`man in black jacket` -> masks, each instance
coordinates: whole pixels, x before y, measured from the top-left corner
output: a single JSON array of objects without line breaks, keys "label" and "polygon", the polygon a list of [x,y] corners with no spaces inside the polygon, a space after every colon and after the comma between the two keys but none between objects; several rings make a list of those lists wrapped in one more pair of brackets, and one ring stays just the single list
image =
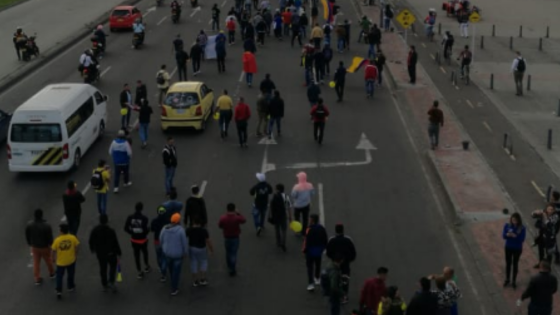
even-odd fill
[{"label": "man in black jacket", "polygon": [[[154,245],[156,253],[157,263],[160,271],[164,270],[164,266],[166,259],[161,246],[160,243],[159,237],[163,228],[171,221],[168,219],[166,207],[160,205],[157,209],[157,217],[151,221],[150,229],[154,236]],[[166,276],[162,274],[160,280],[165,280]]]},{"label": "man in black jacket", "polygon": [[262,94],[266,97],[267,101],[271,100],[273,91],[277,89],[276,88],[275,84],[270,78],[270,74],[267,73],[264,80],[260,83],[260,90]]},{"label": "man in black jacket", "polygon": [[48,269],[50,278],[54,280],[55,272],[53,265],[51,246],[53,242],[53,235],[51,226],[43,219],[43,211],[40,209],[36,209],[34,213],[34,220],[28,223],[26,230],[26,240],[28,245],[31,249],[33,257],[33,270],[35,281],[35,285],[41,285],[43,281],[40,272],[40,264],[42,258],[45,262]]},{"label": "man in black jacket", "polygon": [[[138,272],[137,279],[142,279],[145,273],[149,273],[151,270],[149,263],[148,252],[147,248],[148,242],[147,236],[149,232],[148,223],[148,218],[142,214],[143,205],[140,201],[135,206],[135,213],[127,217],[124,227],[125,232],[131,235],[131,244],[133,249],[136,267]],[[142,254],[144,259],[145,269],[142,271],[140,260],[140,255]]]},{"label": "man in black jacket", "polygon": [[200,73],[200,62],[203,54],[203,50],[200,44],[200,40],[198,39],[197,39],[195,44],[191,47],[190,54],[190,55],[192,62],[193,76],[195,76]]},{"label": "man in black jacket", "polygon": [[303,252],[305,256],[306,262],[308,281],[307,291],[314,291],[315,287],[321,284],[320,280],[322,256],[327,244],[328,236],[325,228],[320,223],[318,214],[310,214],[310,224],[306,231],[302,231],[305,238],[303,246]]},{"label": "man in black jacket", "polygon": [[315,79],[317,83],[319,83],[323,84],[323,81],[325,73],[325,60],[323,52],[321,50],[317,50],[315,53],[314,58],[313,58],[316,77]]},{"label": "man in black jacket", "polygon": [[530,302],[528,306],[528,315],[552,315],[553,300],[553,296],[557,291],[558,285],[557,278],[551,274],[551,267],[549,261],[540,261],[540,267],[539,274],[532,277],[527,288],[523,293],[520,300],[518,301],[518,305],[520,305],[521,301],[530,298]]},{"label": "man in black jacket", "polygon": [[431,282],[427,277],[422,277],[419,282],[420,289],[412,298],[407,308],[407,315],[436,315],[438,308],[438,303],[437,296],[431,292]]},{"label": "man in black jacket", "polygon": [[140,104],[138,123],[139,121],[139,135],[141,139],[142,145],[141,147],[144,148],[147,146],[148,134],[151,115],[153,114],[153,110],[149,105],[147,99],[143,99],[141,105]]},{"label": "man in black jacket", "polygon": [[417,54],[415,50],[415,46],[411,44],[407,59],[408,73],[409,73],[410,81],[411,84],[415,84],[416,80],[416,66],[418,58]]},{"label": "man in black jacket", "polygon": [[189,58],[189,54],[182,49],[178,51],[177,51],[175,56],[177,64],[177,68],[179,79],[179,81],[187,81],[187,62]]},{"label": "man in black jacket", "polygon": [[312,82],[309,86],[307,90],[307,96],[311,106],[312,107],[316,104],[320,97],[321,91],[320,87],[319,86],[316,82]]},{"label": "man in black jacket", "polygon": [[124,83],[123,90],[120,94],[120,99],[121,109],[126,109],[126,113],[123,115],[121,110],[121,129],[126,129],[130,126],[130,122],[132,103],[133,101],[132,96],[128,83]]},{"label": "man in black jacket", "polygon": [[285,189],[283,184],[276,184],[276,192],[273,196],[270,205],[271,209],[270,213],[269,220],[275,227],[276,238],[276,242],[277,246],[281,248],[286,253],[286,232],[288,224],[292,219],[291,212],[291,207],[292,209],[290,198],[284,192]]},{"label": "man in black jacket", "polygon": [[345,83],[345,79],[347,71],[342,61],[339,61],[339,66],[336,71],[334,76],[335,88],[336,93],[338,98],[337,101],[340,102],[343,100],[344,91]]},{"label": "man in black jacket", "polygon": [[254,202],[252,212],[255,227],[257,231],[257,236],[259,236],[261,232],[264,227],[265,218],[269,200],[269,195],[273,193],[273,190],[269,183],[266,182],[266,178],[265,174],[261,173],[257,173],[256,176],[259,182],[250,189],[250,195],[254,197]]},{"label": "man in black jacket", "polygon": [[162,154],[163,158],[163,162],[165,166],[165,182],[166,194],[169,195],[173,187],[173,181],[177,165],[176,149],[174,145],[174,140],[170,135],[167,139],[167,143],[164,148]]},{"label": "man in black jacket", "polygon": [[85,199],[81,192],[76,188],[77,184],[72,180],[68,182],[66,191],[62,197],[63,201],[64,210],[64,214],[67,222],[69,226],[69,233],[76,236],[79,228],[82,209],[81,208],[81,204],[85,202]]},{"label": "man in black jacket", "polygon": [[348,300],[348,293],[350,274],[350,263],[356,259],[356,250],[352,239],[344,234],[344,226],[340,223],[335,226],[335,231],[336,235],[330,239],[327,245],[327,255],[331,260],[338,256],[343,257],[343,262],[341,266],[341,270],[343,277],[343,288],[345,295],[342,302],[347,304]]},{"label": "man in black jacket", "polygon": [[108,216],[105,214],[101,214],[99,218],[99,224],[91,232],[89,240],[89,246],[92,253],[96,254],[99,263],[101,282],[104,290],[109,289],[115,291],[116,289],[115,285],[117,266],[117,262],[122,253],[115,230],[108,225]]},{"label": "man in black jacket", "polygon": [[280,95],[279,91],[275,90],[274,92],[274,96],[270,102],[269,109],[269,117],[270,115],[268,130],[268,136],[271,140],[273,133],[273,127],[276,122],[277,128],[277,133],[279,138],[281,135],[281,120],[284,115],[284,102]]},{"label": "man in black jacket", "polygon": [[142,102],[141,103],[142,99],[147,100],[148,100],[147,92],[147,88],[145,84],[140,80],[137,80],[137,83],[135,93],[135,99],[134,101],[135,105],[140,106],[141,106]]},{"label": "man in black jacket", "polygon": [[185,202],[185,211],[184,224],[192,228],[194,218],[198,218],[199,222],[202,227],[206,227],[207,223],[207,212],[205,202],[203,198],[200,194],[200,189],[198,185],[193,185],[191,188],[192,197],[191,195]]}]

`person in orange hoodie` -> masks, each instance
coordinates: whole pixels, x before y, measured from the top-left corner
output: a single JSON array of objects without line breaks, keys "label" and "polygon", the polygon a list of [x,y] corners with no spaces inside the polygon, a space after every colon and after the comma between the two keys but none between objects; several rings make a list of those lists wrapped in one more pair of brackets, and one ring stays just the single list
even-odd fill
[{"label": "person in orange hoodie", "polygon": [[367,98],[373,97],[375,81],[376,81],[379,74],[377,67],[375,66],[375,62],[374,60],[370,60],[368,65],[365,67],[364,71],[364,75],[366,90],[366,94]]},{"label": "person in orange hoodie", "polygon": [[245,72],[247,85],[250,87],[252,86],[253,76],[257,71],[257,67],[256,60],[254,54],[249,51],[245,51],[242,58],[243,64],[243,71]]},{"label": "person in orange hoodie", "polygon": [[236,123],[238,133],[240,148],[247,147],[247,133],[248,121],[251,115],[249,106],[245,103],[243,97],[239,97],[239,101],[235,108],[234,113],[234,119]]}]

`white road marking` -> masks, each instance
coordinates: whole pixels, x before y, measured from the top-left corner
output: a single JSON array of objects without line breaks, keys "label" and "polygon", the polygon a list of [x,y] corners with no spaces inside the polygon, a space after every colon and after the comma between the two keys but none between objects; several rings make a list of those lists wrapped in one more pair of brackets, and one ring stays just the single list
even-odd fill
[{"label": "white road marking", "polygon": [[430,57],[435,60],[435,56],[432,54],[430,54]]},{"label": "white road marking", "polygon": [[[177,67],[175,67],[173,71],[170,73],[170,77],[173,77],[177,70]],[[159,97],[159,94],[158,95]]]},{"label": "white road marking", "polygon": [[205,179],[204,181],[202,181],[200,188],[199,195],[202,196],[204,195],[205,190],[208,183]]},{"label": "white road marking", "polygon": [[541,197],[545,197],[545,195],[538,185],[537,185],[535,181],[532,180],[531,183],[537,192]]},{"label": "white road marking", "polygon": [[445,74],[446,74],[446,70],[442,67],[440,65],[440,70]]},{"label": "white road marking", "polygon": [[221,5],[222,8],[226,5],[227,1],[228,0],[224,0],[222,4]]},{"label": "white road marking", "polygon": [[242,83],[241,82],[243,81],[244,75],[245,73],[242,71],[239,78],[238,82]]},{"label": "white road marking", "polygon": [[201,7],[199,6],[197,7],[196,7],[190,15],[191,18],[197,13],[201,11]]},{"label": "white road marking", "polygon": [[425,48],[426,48],[426,46],[422,41],[421,45]]},{"label": "white road marking", "polygon": [[318,190],[319,210],[319,215],[320,219],[319,220],[321,225],[324,226],[325,226],[325,215],[324,202],[323,185],[324,184],[320,183],[318,185]]},{"label": "white road marking", "polygon": [[100,74],[100,77],[103,77],[111,68],[111,66],[108,66],[107,68],[103,70]]},{"label": "white road marking", "polygon": [[210,19],[208,23],[209,26],[212,22],[212,19]]},{"label": "white road marking", "polygon": [[268,145],[266,145],[261,166],[261,173],[265,174],[266,173],[270,171],[274,171],[276,168],[274,164],[268,163]]},{"label": "white road marking", "polygon": [[471,104],[470,100],[466,100],[466,102],[473,110],[474,108],[474,107],[472,103]]},{"label": "white road marking", "polygon": [[492,129],[486,121],[481,122],[483,123],[483,124],[489,132],[493,133],[493,130]]},{"label": "white road marking", "polygon": [[157,24],[157,26],[161,25],[167,18],[167,16],[164,16]]},{"label": "white road marking", "polygon": [[86,195],[90,188],[91,188],[91,184],[92,183],[88,182],[82,191],[82,195]]},{"label": "white road marking", "polygon": [[277,143],[273,136],[270,140],[268,137],[263,137],[258,143],[258,144],[263,145],[277,145]]}]

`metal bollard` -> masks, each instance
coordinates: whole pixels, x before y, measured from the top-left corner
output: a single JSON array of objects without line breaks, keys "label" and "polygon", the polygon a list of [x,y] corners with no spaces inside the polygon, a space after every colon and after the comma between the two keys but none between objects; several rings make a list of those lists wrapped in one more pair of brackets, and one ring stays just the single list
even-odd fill
[{"label": "metal bollard", "polygon": [[542,42],[543,44],[542,38],[539,38],[539,51],[542,51]]},{"label": "metal bollard", "polygon": [[441,32],[442,26],[440,22],[438,25],[438,35],[441,35]]},{"label": "metal bollard", "polygon": [[547,146],[547,147],[550,151],[552,148],[552,129],[548,129]]},{"label": "metal bollard", "polygon": [[549,26],[547,26],[546,34],[546,38],[549,38]]},{"label": "metal bollard", "polygon": [[504,149],[507,148],[508,138],[508,134],[506,133],[504,133],[503,143],[503,147]]},{"label": "metal bollard", "polygon": [[513,48],[513,38],[514,37],[510,36],[509,47],[511,51]]},{"label": "metal bollard", "polygon": [[484,36],[483,35],[481,36],[480,47],[482,49],[484,49]]},{"label": "metal bollard", "polygon": [[495,25],[492,25],[492,37],[495,37]]},{"label": "metal bollard", "polygon": [[531,89],[531,75],[528,75],[527,84],[527,91],[530,91]]},{"label": "metal bollard", "polygon": [[494,76],[495,75],[491,74],[490,79],[490,89],[493,90],[494,86]]},{"label": "metal bollard", "polygon": [[519,37],[522,38],[522,26],[520,26],[519,29]]}]

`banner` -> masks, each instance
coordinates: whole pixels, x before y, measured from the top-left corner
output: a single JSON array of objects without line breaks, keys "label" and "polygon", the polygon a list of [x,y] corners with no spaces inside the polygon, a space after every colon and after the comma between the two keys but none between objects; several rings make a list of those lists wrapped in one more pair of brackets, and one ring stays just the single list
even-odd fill
[{"label": "banner", "polygon": [[204,54],[206,59],[215,59],[217,58],[215,46],[216,46],[216,39],[217,35],[212,35],[214,36],[208,36],[208,39],[207,44],[205,48]]}]

